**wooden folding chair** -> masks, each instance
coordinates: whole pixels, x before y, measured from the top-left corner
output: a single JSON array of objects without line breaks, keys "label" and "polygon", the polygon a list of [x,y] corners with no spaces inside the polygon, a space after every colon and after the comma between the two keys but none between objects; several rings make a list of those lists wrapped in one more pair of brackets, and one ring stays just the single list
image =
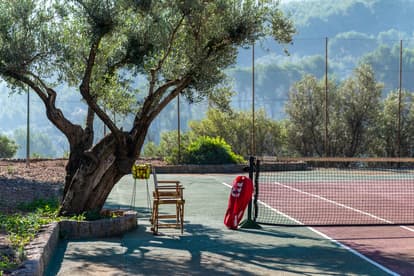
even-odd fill
[{"label": "wooden folding chair", "polygon": [[[152,230],[154,234],[158,234],[158,228],[177,228],[181,229],[181,234],[183,234],[184,222],[184,207],[185,201],[183,195],[183,188],[179,181],[171,180],[158,180],[154,168],[153,168],[152,172],[154,184],[153,201],[153,205],[151,218]],[[175,214],[171,214],[165,213],[165,210],[168,209],[167,205],[175,205]],[[166,208],[160,211],[160,206],[165,206]],[[169,210],[171,213],[171,206]],[[173,223],[174,219],[176,221]]]}]

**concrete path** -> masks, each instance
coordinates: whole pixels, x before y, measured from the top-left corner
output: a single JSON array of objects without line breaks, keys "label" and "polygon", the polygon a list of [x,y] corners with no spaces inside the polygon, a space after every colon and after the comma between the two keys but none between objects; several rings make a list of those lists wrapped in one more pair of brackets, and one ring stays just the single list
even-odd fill
[{"label": "concrete path", "polygon": [[[159,179],[178,179],[185,185],[185,233],[180,235],[179,230],[171,229],[162,230],[162,234],[158,236],[151,235],[148,219],[145,181],[138,181],[137,188],[136,206],[141,215],[138,228],[122,237],[97,240],[61,241],[48,269],[46,275],[205,275],[389,275],[381,269],[334,243],[320,236],[307,228],[266,227],[261,230],[227,230],[223,224],[223,219],[230,191],[222,182],[231,183],[235,175],[172,175],[168,176],[160,175]],[[125,177],[114,189],[106,204],[113,208],[127,208],[131,202],[133,183],[132,177]],[[149,187],[153,186],[150,180]]]}]

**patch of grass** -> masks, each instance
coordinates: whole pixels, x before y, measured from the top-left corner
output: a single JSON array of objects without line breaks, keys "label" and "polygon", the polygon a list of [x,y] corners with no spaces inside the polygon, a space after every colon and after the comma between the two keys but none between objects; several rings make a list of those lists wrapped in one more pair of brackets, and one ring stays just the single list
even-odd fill
[{"label": "patch of grass", "polygon": [[81,213],[83,214],[76,215],[69,217],[69,220],[74,220],[80,222],[78,221],[83,221],[87,220],[86,215],[85,213]]},{"label": "patch of grass", "polygon": [[7,167],[7,174],[11,175],[14,174],[15,170],[15,168],[13,166],[9,165]]},{"label": "patch of grass", "polygon": [[19,214],[5,215],[0,213],[0,228],[7,232],[17,259],[12,260],[6,256],[2,256],[0,259],[0,270],[12,269],[25,259],[24,246],[31,242],[42,226],[59,220],[58,214],[59,204],[57,200],[49,200],[39,199],[27,204],[19,206],[19,210],[29,212],[25,214]]},{"label": "patch of grass", "polygon": [[17,268],[18,264],[8,256],[6,255],[1,255],[0,258],[0,276],[3,276],[4,271],[11,270]]},{"label": "patch of grass", "polygon": [[24,212],[23,214],[4,214],[0,213],[0,230],[6,231],[12,244],[15,255],[14,259],[9,256],[0,256],[0,276],[2,276],[4,272],[16,268],[25,259],[24,246],[31,242],[39,231],[44,225],[64,219],[68,219],[77,221],[94,220],[104,218],[115,218],[119,214],[111,212],[106,213],[94,212],[85,213],[67,218],[58,216],[60,205],[58,199],[38,199],[29,203],[19,205],[18,209]]},{"label": "patch of grass", "polygon": [[107,218],[114,218],[118,217],[118,214],[113,212],[104,212],[104,213],[97,211],[92,211],[88,212],[84,212],[81,214],[72,216],[67,219],[78,221],[92,221]]},{"label": "patch of grass", "polygon": [[59,202],[57,199],[53,198],[54,199],[37,199],[29,203],[20,204],[18,207],[21,211],[30,212],[37,212],[45,216],[50,217],[57,217],[58,212],[59,208]]}]

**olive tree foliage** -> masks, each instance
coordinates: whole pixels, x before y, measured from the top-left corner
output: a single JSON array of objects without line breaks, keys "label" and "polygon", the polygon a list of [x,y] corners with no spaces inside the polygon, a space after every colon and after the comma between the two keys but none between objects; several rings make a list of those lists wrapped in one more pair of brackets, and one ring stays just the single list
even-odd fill
[{"label": "olive tree foliage", "polygon": [[[322,156],[326,153],[325,144],[325,85],[323,80],[319,80],[315,77],[311,75],[306,75],[299,81],[293,85],[289,92],[289,98],[286,104],[285,109],[288,116],[288,138],[290,150],[302,156]],[[336,87],[335,83],[330,83],[329,87],[328,102],[333,103]],[[328,105],[328,112],[331,113],[332,109],[332,105]]]},{"label": "olive tree foliage", "polygon": [[4,135],[0,135],[0,158],[12,158],[16,153],[17,152],[18,146],[15,142]]},{"label": "olive tree foliage", "polygon": [[[240,111],[225,112],[215,109],[209,109],[207,113],[206,118],[200,121],[194,121],[190,122],[190,129],[195,137],[202,136],[221,137],[229,144],[234,152],[245,157],[249,156],[250,150],[252,126],[252,113]],[[255,111],[256,145],[256,151],[257,155],[281,156],[285,153],[286,135],[284,123],[272,120],[267,117],[264,110]]]},{"label": "olive tree foliage", "polygon": [[[291,150],[302,156],[336,156],[353,157],[368,153],[378,131],[378,120],[381,110],[381,97],[382,85],[376,81],[372,68],[364,63],[357,67],[349,78],[339,83],[329,80],[327,98],[325,92],[325,80],[318,80],[313,76],[306,76],[292,87],[289,93],[289,100],[285,107],[288,115],[288,139]],[[326,106],[328,115],[326,116]]]},{"label": "olive tree foliage", "polygon": [[341,138],[341,146],[337,151],[338,155],[349,157],[358,156],[368,152],[369,147],[377,134],[378,119],[381,111],[381,96],[383,85],[377,82],[375,78],[373,69],[369,65],[363,64],[354,70],[353,75],[342,83],[338,92],[338,104],[336,108],[338,114],[335,119],[338,121],[339,129],[338,138]]},{"label": "olive tree foliage", "polygon": [[[264,36],[271,35],[280,42],[289,43],[294,30],[292,24],[280,11],[274,1],[263,1],[257,6],[254,0],[77,0],[64,1],[19,0],[14,1],[0,0],[0,75],[12,88],[17,89],[28,86],[43,101],[48,119],[66,136],[71,145],[61,209],[62,214],[78,214],[84,212],[98,212],[102,207],[111,189],[123,175],[128,174],[141,149],[150,124],[159,113],[180,93],[193,102],[203,98],[213,98],[217,92],[214,88],[225,80],[223,70],[235,62],[238,47],[249,45]],[[55,103],[59,94],[59,84],[65,84],[81,95],[89,108],[83,126],[70,121]],[[115,110],[119,113],[133,114],[134,119],[129,128],[125,130],[119,127],[104,110]],[[96,116],[111,130],[106,137],[94,144],[93,122]],[[145,76],[145,90],[137,90],[138,75]]]},{"label": "olive tree foliage", "polygon": [[[411,91],[401,90],[401,106],[400,103],[400,95],[399,91],[391,91],[383,102],[383,112],[380,113],[378,119],[378,126],[374,142],[370,144],[372,153],[378,156],[393,157],[410,157],[414,156],[414,142],[412,138],[414,135],[414,97]],[[398,120],[400,120],[400,131],[398,128]]]},{"label": "olive tree foliage", "polygon": [[[252,117],[251,112],[227,110],[225,111],[215,108],[210,108],[207,112],[206,117],[199,121],[190,121],[188,131],[180,134],[181,142],[181,155],[185,154],[185,151],[191,143],[201,138],[206,137],[220,138],[227,143],[236,154],[247,158],[250,153],[250,149],[252,125]],[[288,155],[287,148],[286,125],[286,121],[276,121],[267,117],[264,110],[260,110],[255,113],[256,137],[256,141],[257,145],[256,149],[257,155],[268,156],[283,156]],[[143,155],[150,157],[155,157],[162,158],[169,163],[175,164],[186,162],[184,159],[179,160],[178,156],[177,131],[170,131],[161,133],[161,140],[158,146],[151,142],[147,143],[144,148]]]}]

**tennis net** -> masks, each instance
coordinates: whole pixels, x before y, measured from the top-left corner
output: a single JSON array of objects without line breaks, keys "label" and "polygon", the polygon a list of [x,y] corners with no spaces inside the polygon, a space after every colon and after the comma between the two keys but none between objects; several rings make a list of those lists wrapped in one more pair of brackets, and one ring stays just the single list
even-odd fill
[{"label": "tennis net", "polygon": [[414,158],[402,158],[256,158],[255,163],[255,184],[254,217],[255,221],[262,224],[299,226],[300,225],[316,226],[329,225],[409,225],[414,224]]}]

